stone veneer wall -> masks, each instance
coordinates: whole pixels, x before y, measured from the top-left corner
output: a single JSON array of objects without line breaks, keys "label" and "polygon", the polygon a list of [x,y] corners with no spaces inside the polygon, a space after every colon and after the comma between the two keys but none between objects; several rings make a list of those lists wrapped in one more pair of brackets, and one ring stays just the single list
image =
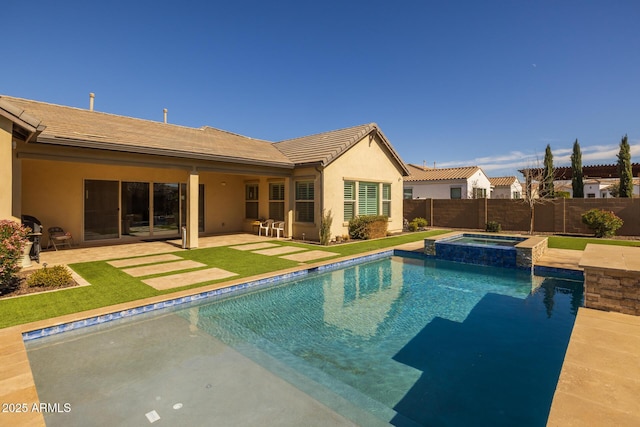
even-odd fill
[{"label": "stone veneer wall", "polygon": [[544,237],[533,237],[516,246],[517,255],[516,256],[516,264],[518,268],[532,268],[543,255],[548,247],[548,238]]},{"label": "stone veneer wall", "polygon": [[584,269],[585,307],[589,308],[640,316],[640,247],[634,247],[611,245],[587,244],[580,261],[579,266]]},{"label": "stone veneer wall", "polygon": [[589,308],[640,316],[640,274],[636,271],[625,271],[593,267],[585,267],[584,271],[585,275],[585,307]]}]

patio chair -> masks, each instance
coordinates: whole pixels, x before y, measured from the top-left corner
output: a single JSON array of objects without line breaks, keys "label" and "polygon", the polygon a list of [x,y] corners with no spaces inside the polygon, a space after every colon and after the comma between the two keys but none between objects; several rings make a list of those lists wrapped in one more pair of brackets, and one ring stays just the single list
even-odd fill
[{"label": "patio chair", "polygon": [[270,234],[270,230],[273,224],[274,220],[272,219],[268,219],[260,224],[259,227],[258,233],[260,236],[263,229],[265,232],[265,236],[267,236]]},{"label": "patio chair", "polygon": [[273,223],[271,231],[272,237],[275,232],[277,238],[280,238],[280,234],[282,231],[282,237],[284,237],[284,232],[285,222],[283,221],[278,221]]},{"label": "patio chair", "polygon": [[57,252],[58,248],[67,245],[70,249],[73,242],[73,238],[70,232],[65,232],[63,228],[59,227],[48,227],[48,233],[49,239],[47,249],[53,245],[54,248]]}]

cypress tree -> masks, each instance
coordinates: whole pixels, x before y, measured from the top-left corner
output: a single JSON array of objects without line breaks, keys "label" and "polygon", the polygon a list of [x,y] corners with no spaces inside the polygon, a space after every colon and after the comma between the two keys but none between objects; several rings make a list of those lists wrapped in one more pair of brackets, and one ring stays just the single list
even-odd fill
[{"label": "cypress tree", "polygon": [[582,165],[581,155],[581,151],[580,146],[577,139],[576,139],[573,146],[573,152],[571,156],[572,176],[572,182],[573,198],[584,198],[584,187]]},{"label": "cypress tree", "polygon": [[554,179],[553,156],[551,150],[550,145],[548,144],[545,151],[544,164],[544,170],[541,185],[540,193],[540,197],[547,198],[551,198],[555,197],[554,184]]},{"label": "cypress tree", "polygon": [[620,181],[619,186],[619,197],[628,198],[632,197],[633,192],[632,171],[630,149],[627,139],[627,134],[622,139],[620,145],[620,150],[617,156],[618,160],[617,165],[617,169]]}]

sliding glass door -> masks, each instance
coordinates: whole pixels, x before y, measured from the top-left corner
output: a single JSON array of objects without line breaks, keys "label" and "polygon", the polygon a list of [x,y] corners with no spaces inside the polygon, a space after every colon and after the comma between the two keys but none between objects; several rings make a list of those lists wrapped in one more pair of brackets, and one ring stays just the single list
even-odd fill
[{"label": "sliding glass door", "polygon": [[[114,239],[123,236],[148,237],[176,237],[180,235],[180,227],[186,224],[186,183],[160,183],[96,180],[85,180],[84,227],[84,240]],[[204,186],[200,183],[199,192],[198,227],[200,232],[204,231]]]},{"label": "sliding glass door", "polygon": [[106,239],[119,238],[119,205],[118,201],[119,187],[119,181],[91,180],[85,180],[84,209],[84,240],[88,241]]},{"label": "sliding glass door", "polygon": [[122,235],[139,236],[150,236],[150,222],[149,217],[150,211],[149,206],[150,202],[149,191],[149,183],[141,182],[121,182],[121,215],[122,227],[121,231]]},{"label": "sliding glass door", "polygon": [[179,234],[180,202],[179,183],[154,183],[153,202],[153,236],[170,235],[175,235]]}]

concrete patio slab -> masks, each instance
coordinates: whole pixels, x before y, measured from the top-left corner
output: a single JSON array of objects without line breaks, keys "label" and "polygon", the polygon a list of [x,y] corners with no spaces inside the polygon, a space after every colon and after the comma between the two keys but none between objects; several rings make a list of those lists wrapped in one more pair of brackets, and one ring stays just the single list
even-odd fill
[{"label": "concrete patio slab", "polygon": [[537,260],[535,264],[541,266],[574,270],[583,270],[578,265],[583,254],[583,251],[575,250],[562,249],[548,248],[542,256]]},{"label": "concrete patio slab", "polygon": [[298,247],[290,246],[280,246],[274,248],[255,251],[253,253],[270,256],[274,256],[279,255],[295,252],[305,251],[307,249]]},{"label": "concrete patio slab", "polygon": [[311,250],[313,251],[308,251],[300,253],[283,256],[280,257],[286,259],[293,261],[304,262],[324,258],[339,255],[333,252],[317,250]]},{"label": "concrete patio slab", "polygon": [[[40,269],[45,262],[50,266],[62,264],[118,259],[128,257],[152,255],[183,251],[180,240],[155,241],[151,242],[130,241],[124,240],[112,245],[74,247],[58,251],[45,251],[41,252],[40,264],[33,262],[31,267],[24,270]],[[274,238],[245,233],[232,233],[199,237],[199,248],[215,247],[237,245],[270,241]]]},{"label": "concrete patio slab", "polygon": [[595,425],[636,426],[640,425],[640,413],[638,409],[637,398],[640,394],[640,317],[611,312],[580,308],[571,337],[554,397],[547,426],[572,426]]},{"label": "concrete patio slab", "polygon": [[279,246],[279,245],[272,243],[262,242],[264,243],[244,244],[246,245],[235,246],[231,246],[232,250],[233,249],[244,251],[250,251],[260,249],[269,248]]},{"label": "concrete patio slab", "polygon": [[134,277],[138,277],[183,270],[204,267],[207,265],[202,263],[191,260],[182,260],[184,261],[179,261],[160,264],[156,264],[124,269],[122,271]]},{"label": "concrete patio slab", "polygon": [[142,282],[158,290],[163,290],[186,286],[193,284],[232,277],[238,274],[218,268],[210,268],[208,269],[200,270],[186,273],[178,274],[143,280]]},{"label": "concrete patio slab", "polygon": [[156,255],[130,259],[125,259],[106,262],[112,266],[118,268],[128,267],[163,262],[172,261],[184,259],[172,254],[164,254],[160,255]]}]

